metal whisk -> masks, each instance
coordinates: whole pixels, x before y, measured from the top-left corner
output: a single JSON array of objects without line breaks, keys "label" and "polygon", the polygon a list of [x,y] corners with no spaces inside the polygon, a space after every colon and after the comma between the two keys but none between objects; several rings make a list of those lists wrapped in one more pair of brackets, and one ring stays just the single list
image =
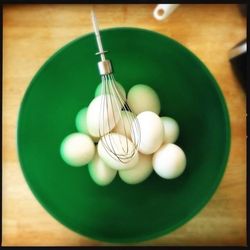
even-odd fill
[{"label": "metal whisk", "polygon": [[[91,12],[93,26],[95,34],[99,52],[96,53],[96,55],[100,55],[101,61],[98,62],[98,67],[102,82],[101,93],[101,105],[99,117],[99,135],[102,141],[104,147],[107,153],[114,159],[118,160],[123,163],[129,162],[137,152],[140,141],[140,126],[135,114],[132,111],[123,95],[121,93],[117,86],[117,84],[113,74],[111,62],[105,58],[105,54],[107,51],[104,52],[96,18],[94,11]],[[127,139],[125,141],[120,139],[118,140],[112,136],[112,131],[114,124],[117,124],[119,122],[122,126],[123,133]],[[129,138],[128,137],[132,138],[132,142]]]}]

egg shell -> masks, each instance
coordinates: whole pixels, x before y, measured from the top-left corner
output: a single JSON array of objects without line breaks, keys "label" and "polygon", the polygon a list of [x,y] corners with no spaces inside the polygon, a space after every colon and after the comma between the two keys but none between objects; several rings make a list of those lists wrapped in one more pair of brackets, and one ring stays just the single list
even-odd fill
[{"label": "egg shell", "polygon": [[[120,118],[121,106],[114,96],[110,95],[100,95],[93,99],[90,104],[87,111],[87,129],[90,135],[95,137],[99,137],[105,134],[106,134],[113,129],[119,120]],[[117,105],[114,104],[117,103]]]},{"label": "egg shell", "polygon": [[179,126],[177,122],[173,118],[169,117],[161,117],[162,123],[163,121],[164,131],[164,143],[174,143],[178,139],[179,133]]},{"label": "egg shell", "polygon": [[151,111],[157,114],[161,113],[160,112],[160,100],[156,92],[150,87],[146,85],[138,84],[139,85],[135,85],[129,90],[127,98],[127,102],[132,111],[136,114],[140,114],[142,112],[147,111]]},{"label": "egg shell", "polygon": [[99,157],[98,153],[96,153],[94,159],[90,162],[88,167],[89,173],[91,177],[95,183],[101,186],[105,186],[111,183],[114,179],[117,173],[117,170],[111,168]]},{"label": "egg shell", "polygon": [[140,140],[139,146],[138,148],[141,153],[146,154],[151,154],[157,151],[158,149],[161,145],[163,141],[164,137],[164,129],[163,124],[159,116],[153,112],[149,111],[146,111],[141,113],[137,116],[137,120],[135,121],[133,122],[132,126],[135,128],[136,121],[139,123],[140,131],[140,135],[139,133],[135,134],[135,136],[132,135],[132,139],[135,143],[137,139],[139,142]]},{"label": "egg shell", "polygon": [[164,144],[153,156],[153,167],[156,173],[161,177],[167,179],[171,179],[176,178],[181,175],[184,171],[186,167],[186,158],[185,154],[182,149],[178,146],[174,144]]},{"label": "egg shell", "polygon": [[[123,99],[126,100],[126,92],[122,85],[116,81],[115,84],[115,86],[117,90],[120,94]],[[102,90],[103,86],[101,82],[97,87],[95,93],[95,97],[99,96],[99,95],[103,94],[108,94],[106,90],[106,93],[105,92],[105,91],[103,88]],[[111,93],[111,91],[108,92]]]},{"label": "egg shell", "polygon": [[87,112],[88,108],[86,107],[85,107],[79,111],[76,116],[75,123],[75,124],[77,131],[85,134],[89,135],[94,142],[98,142],[99,138],[100,137],[96,137],[89,134],[87,126]]},{"label": "egg shell", "polygon": [[62,158],[67,164],[72,166],[79,167],[85,165],[91,161],[94,156],[95,152],[95,147],[93,142],[91,138],[87,135],[80,133],[73,133],[69,135],[62,141],[60,149],[60,153]]},{"label": "egg shell", "polygon": [[[137,150],[135,153],[134,148],[134,144],[129,139],[122,135],[115,133],[111,133],[107,135],[106,135],[100,139],[98,143],[97,148],[98,153],[101,158],[106,164],[112,168],[119,170],[124,169],[128,169],[134,167],[137,163],[139,159]],[[109,152],[107,152],[107,146],[112,149],[112,145],[115,154],[121,155],[126,157],[129,158],[128,161],[124,162],[119,161],[116,157]]]},{"label": "egg shell", "polygon": [[139,160],[135,167],[125,170],[120,170],[119,173],[120,178],[126,183],[129,184],[137,184],[142,182],[148,178],[153,171],[152,162],[152,156],[147,155],[139,154]]},{"label": "egg shell", "polygon": [[87,113],[87,107],[86,107],[82,109],[77,113],[75,121],[76,128],[79,132],[88,134],[86,119]]},{"label": "egg shell", "polygon": [[131,139],[131,129],[134,118],[135,120],[135,116],[132,112],[126,111],[121,111],[121,117],[119,121],[113,130],[114,133],[117,133],[125,136]]}]

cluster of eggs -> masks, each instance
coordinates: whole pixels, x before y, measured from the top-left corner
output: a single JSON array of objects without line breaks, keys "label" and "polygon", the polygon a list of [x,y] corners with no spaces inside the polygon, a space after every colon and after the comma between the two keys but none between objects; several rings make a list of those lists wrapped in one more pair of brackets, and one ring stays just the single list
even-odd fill
[{"label": "cluster of eggs", "polygon": [[[106,151],[102,143],[102,138],[98,138],[98,129],[99,119],[97,114],[100,108],[101,88],[101,84],[96,88],[95,97],[88,106],[80,110],[77,114],[75,122],[78,132],[70,134],[62,141],[60,151],[63,160],[69,165],[77,167],[88,164],[89,173],[95,183],[102,186],[110,184],[118,173],[121,179],[128,184],[136,184],[141,182],[148,178],[153,171],[161,177],[167,179],[172,179],[181,175],[185,169],[186,165],[186,156],[182,149],[174,143],[175,143],[179,135],[179,128],[178,124],[173,118],[164,116],[160,118],[160,101],[158,96],[152,88],[146,85],[134,85],[129,91],[127,97],[127,102],[130,107],[137,116],[140,128],[140,142],[138,151],[132,159],[126,163],[119,162],[111,157]],[[125,141],[126,139],[124,133],[123,125],[118,121],[113,127],[109,134],[114,140]],[[126,93],[122,86],[118,83],[116,83],[119,91],[122,96],[126,99]],[[123,112],[129,112],[124,110],[121,115],[127,115]],[[132,124],[125,124],[126,127]]]}]

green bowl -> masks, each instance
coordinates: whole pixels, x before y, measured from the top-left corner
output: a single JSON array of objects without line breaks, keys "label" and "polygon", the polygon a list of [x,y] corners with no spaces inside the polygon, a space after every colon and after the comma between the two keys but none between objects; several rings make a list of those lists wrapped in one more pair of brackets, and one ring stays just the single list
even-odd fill
[{"label": "green bowl", "polygon": [[172,39],[151,31],[135,28],[115,28],[101,31],[104,48],[110,51],[106,56],[112,60],[116,80],[122,84],[127,92],[134,84],[145,84],[151,86],[158,93],[161,103],[161,116],[170,116],[178,121],[180,128],[180,136],[176,143],[186,152],[187,164],[185,172],[178,178],[171,180],[162,179],[154,173],[143,183],[136,185],[129,185],[123,182],[118,175],[110,185],[103,187],[96,185],[90,177],[87,166],[76,168],[68,166],[60,156],[60,145],[65,136],[76,131],[75,118],[78,111],[89,104],[94,96],[96,86],[101,82],[97,67],[98,58],[95,54],[97,50],[96,42],[93,33],[81,37],[64,46],[47,61],[36,74],[26,92],[20,108],[17,134],[18,153],[23,173],[34,195],[48,212],[61,223],[78,233],[91,238],[108,242],[130,243],[152,239],[167,234],[187,222],[205,206],[214,193],[223,176],[228,158],[230,146],[230,128],[229,117],[225,101],[218,85],[212,75],[200,60],[186,48]]}]

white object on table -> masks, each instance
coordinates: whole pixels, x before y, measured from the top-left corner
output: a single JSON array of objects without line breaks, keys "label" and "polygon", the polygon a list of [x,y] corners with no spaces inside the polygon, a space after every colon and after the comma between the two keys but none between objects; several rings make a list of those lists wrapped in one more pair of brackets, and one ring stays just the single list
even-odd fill
[{"label": "white object on table", "polygon": [[158,4],[155,8],[153,12],[153,14],[154,18],[158,20],[162,20],[164,19],[172,13],[180,4]]}]

